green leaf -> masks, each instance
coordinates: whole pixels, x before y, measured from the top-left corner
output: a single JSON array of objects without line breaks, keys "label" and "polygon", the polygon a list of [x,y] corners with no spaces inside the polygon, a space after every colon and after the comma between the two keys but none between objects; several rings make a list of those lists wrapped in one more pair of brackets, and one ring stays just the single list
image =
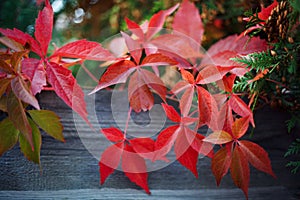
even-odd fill
[{"label": "green leaf", "polygon": [[25,137],[24,134],[20,134],[19,141],[21,150],[26,158],[31,161],[36,162],[34,163],[40,164],[40,155],[41,141],[42,143],[40,131],[39,129],[33,121],[29,118],[28,117],[28,121],[31,127],[32,131],[32,140],[34,149],[31,148],[31,146]]},{"label": "green leaf", "polygon": [[7,118],[0,122],[0,156],[2,156],[4,152],[5,152],[10,149],[17,143],[18,139],[19,132],[14,126],[12,122]]},{"label": "green leaf", "polygon": [[35,123],[48,134],[54,138],[60,141],[65,142],[63,135],[63,127],[60,121],[60,119],[54,112],[47,110],[29,110],[28,112]]},{"label": "green leaf", "polygon": [[32,136],[32,132],[31,127],[29,123],[22,103],[21,100],[16,97],[13,92],[10,92],[8,96],[7,103],[7,108],[8,116],[9,118],[17,129],[23,134],[30,145],[31,145],[33,151],[34,148]]}]

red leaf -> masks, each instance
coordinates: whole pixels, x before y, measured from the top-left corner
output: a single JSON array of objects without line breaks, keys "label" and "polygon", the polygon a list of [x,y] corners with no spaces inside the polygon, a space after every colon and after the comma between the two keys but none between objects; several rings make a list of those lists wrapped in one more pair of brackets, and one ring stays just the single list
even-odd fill
[{"label": "red leaf", "polygon": [[[139,154],[143,158],[151,160],[151,161],[155,159],[155,142],[153,139],[149,138],[135,138],[130,140],[129,141],[130,145],[132,146],[135,152]],[[162,158],[162,160],[169,161],[165,158]]]},{"label": "red leaf", "polygon": [[45,71],[43,62],[40,60],[32,58],[27,58],[23,60],[22,61],[22,73],[26,74],[30,79],[31,81],[31,90],[33,94],[34,95],[36,95],[38,92],[39,94],[45,85],[46,87],[46,71]]},{"label": "red leaf", "polygon": [[143,31],[140,27],[139,25],[134,22],[130,20],[126,17],[125,19],[128,29],[141,40],[145,39],[144,38],[144,34]]},{"label": "red leaf", "polygon": [[229,100],[229,104],[233,110],[234,112],[243,117],[249,117],[249,119],[253,127],[255,127],[253,116],[253,114],[250,108],[237,96],[233,94],[232,94]]},{"label": "red leaf", "polygon": [[196,83],[199,84],[206,84],[218,81],[218,80],[222,80],[223,76],[227,74],[226,73],[230,72],[234,67],[225,67],[227,68],[220,67],[213,65],[207,65],[206,67],[199,72],[196,79]]},{"label": "red leaf", "polygon": [[101,178],[101,179],[100,183],[103,184],[109,175],[113,173],[114,171],[118,166],[121,159],[121,154],[122,156],[124,146],[123,142],[115,144],[114,144],[109,147],[102,153],[101,158],[99,164],[100,170],[99,170]]},{"label": "red leaf", "polygon": [[70,70],[67,69],[62,67],[55,63],[47,63],[47,69],[46,67],[47,76],[49,82],[58,96],[69,106],[76,112],[88,123],[86,105],[84,98],[84,94],[82,90],[73,76]]},{"label": "red leaf", "polygon": [[248,161],[240,146],[238,145],[236,145],[233,151],[231,164],[230,167],[230,172],[232,179],[237,187],[241,188],[243,191],[247,199],[248,199],[248,190],[250,175],[250,173]]},{"label": "red leaf", "polygon": [[231,93],[232,93],[232,91],[234,83],[236,76],[235,74],[232,74],[228,76],[224,76],[222,80],[218,81],[217,83],[219,87],[220,88],[225,91]]},{"label": "red leaf", "polygon": [[182,131],[178,136],[175,143],[174,148],[177,160],[184,166],[188,169],[194,174],[197,179],[198,177],[197,165],[198,157],[198,152],[192,147],[190,142],[187,139],[184,133]]},{"label": "red leaf", "polygon": [[175,86],[172,88],[171,93],[176,94],[176,95],[180,93],[182,91],[191,86],[190,85],[190,84],[185,81],[180,81],[178,82],[177,82]]},{"label": "red leaf", "polygon": [[271,13],[271,12],[278,4],[277,0],[274,0],[274,2],[272,4],[265,8],[262,8],[261,12],[258,13],[258,18],[265,21],[266,20],[268,19]]},{"label": "red leaf", "polygon": [[[198,44],[190,38],[188,36],[180,34],[181,35],[168,34],[164,34],[159,36],[152,40],[151,39],[151,44],[158,48],[159,52],[164,52],[162,53],[166,54],[165,52],[173,53],[173,56],[176,56],[178,60],[179,59],[186,58],[184,59],[195,58],[202,56],[202,55],[199,51],[200,47],[200,44]],[[194,46],[198,46],[199,48],[195,49]],[[183,62],[187,62],[185,59]]]},{"label": "red leaf", "polygon": [[126,46],[127,46],[130,53],[130,54],[138,66],[139,62],[140,64],[140,59],[142,55],[142,50],[143,50],[140,44],[137,40],[132,39],[130,36],[123,32],[121,32],[122,37],[125,39]]},{"label": "red leaf", "polygon": [[53,21],[53,16],[54,16],[52,8],[49,2],[50,1],[46,1],[46,5],[43,10],[39,12],[38,17],[36,20],[35,27],[35,32],[34,34],[36,39],[39,43],[42,51],[43,56],[46,56],[48,48],[48,46],[50,42],[52,37]]},{"label": "red leaf", "polygon": [[218,130],[223,130],[229,133],[233,132],[232,131],[233,120],[232,109],[227,101],[222,107],[219,112],[217,120],[218,124]]},{"label": "red leaf", "polygon": [[217,66],[228,67],[235,66],[239,66],[240,64],[229,59],[232,58],[233,58],[237,56],[237,52],[228,50],[224,50],[224,51],[219,52],[213,55],[211,55],[210,60],[211,62],[206,63],[202,62],[204,63],[201,62],[202,66],[204,64],[213,64]]},{"label": "red leaf", "polygon": [[12,89],[17,98],[18,98],[27,103],[31,105],[37,109],[39,110],[40,108],[37,100],[33,95],[29,89],[28,85],[25,82],[20,76],[18,76],[13,79],[12,78],[11,85]]},{"label": "red leaf", "polygon": [[188,128],[185,128],[185,133],[186,137],[192,148],[198,152],[198,154],[203,154],[201,155],[207,156],[212,158],[213,156],[213,146],[211,143],[203,142],[204,136],[195,132]]},{"label": "red leaf", "polygon": [[143,80],[139,74],[139,72],[137,71],[131,76],[128,87],[128,96],[130,104],[130,105],[135,112],[140,112],[141,110],[146,111],[151,109],[154,104],[154,99],[153,95],[150,90],[146,83]]},{"label": "red leaf", "polygon": [[272,168],[270,160],[268,154],[263,148],[256,144],[252,142],[248,141],[240,141],[239,143],[241,148],[245,155],[247,159],[250,163],[252,165],[259,170],[269,174],[275,178],[276,176],[273,171]]},{"label": "red leaf", "polygon": [[[250,53],[259,52],[267,50],[268,46],[266,41],[261,39],[257,37],[254,37],[249,40],[251,38],[248,36],[246,36],[239,38],[238,35],[231,35],[222,40],[220,40],[209,48],[206,55],[201,61],[201,66],[212,64],[213,64],[225,67],[234,66],[240,66],[240,64],[230,61],[229,58],[236,57],[242,55],[246,55]],[[241,74],[236,74],[239,75]]]},{"label": "red leaf", "polygon": [[166,10],[162,10],[157,13],[153,15],[149,22],[148,26],[147,37],[148,41],[151,38],[162,29],[164,22],[166,17],[170,15],[176,10],[179,5],[180,4],[176,4],[176,5]]},{"label": "red leaf", "polygon": [[36,4],[39,6],[46,0],[36,0]]},{"label": "red leaf", "polygon": [[139,69],[138,72],[140,77],[147,86],[155,91],[160,97],[163,101],[165,101],[167,93],[167,90],[162,80],[157,76],[153,73],[147,70],[143,69]]},{"label": "red leaf", "polygon": [[204,124],[208,125],[211,128],[216,127],[216,122],[218,110],[217,104],[214,98],[213,97],[207,90],[200,86],[197,86],[198,99],[199,119],[199,125],[201,126]]},{"label": "red leaf", "polygon": [[175,65],[179,64],[173,59],[172,59],[169,57],[159,53],[154,53],[156,54],[151,54],[144,58],[141,64],[141,66],[149,66],[166,65]]},{"label": "red leaf", "polygon": [[109,127],[111,128],[105,128],[101,129],[101,131],[106,137],[109,141],[114,142],[123,142],[125,139],[124,133],[118,129],[113,127]]},{"label": "red leaf", "polygon": [[147,168],[145,162],[145,160],[136,153],[131,146],[127,145],[126,144],[122,157],[122,168],[125,174],[129,179],[132,182],[144,189],[146,193],[150,194],[147,181],[148,177]]},{"label": "red leaf", "polygon": [[171,149],[177,137],[179,130],[180,129],[178,125],[174,125],[176,126],[171,126],[161,131],[157,137],[155,144],[155,154],[156,152],[155,159],[153,160],[158,160],[163,157],[167,155]]},{"label": "red leaf", "polygon": [[216,179],[217,184],[219,187],[222,178],[226,175],[229,169],[231,161],[231,156],[226,147],[223,147],[213,156],[211,164],[211,168],[214,175]]},{"label": "red leaf", "polygon": [[180,71],[183,79],[189,83],[192,84],[196,83],[195,82],[194,77],[190,72],[183,69],[180,70]]},{"label": "red leaf", "polygon": [[223,131],[216,131],[212,133],[202,140],[205,142],[208,142],[214,144],[223,144],[231,142],[233,139],[231,135],[227,132]]},{"label": "red leaf", "polygon": [[73,42],[69,43],[58,49],[57,49],[51,57],[55,57],[59,56],[62,57],[75,58],[79,58],[83,60],[87,60],[106,61],[110,61],[115,59],[115,57],[107,50],[102,47],[100,43],[84,40],[80,40]]},{"label": "red leaf", "polygon": [[167,104],[161,103],[163,104],[161,104],[167,116],[171,121],[175,122],[180,123],[181,119],[180,115],[177,112],[174,108],[174,107]]},{"label": "red leaf", "polygon": [[41,48],[40,47],[37,41],[33,39],[30,35],[19,30],[15,28],[13,30],[9,29],[4,29],[0,28],[0,33],[1,33],[7,37],[13,40],[14,40],[24,46],[25,46],[27,42],[30,46],[32,51],[36,53],[40,56],[42,56]]},{"label": "red leaf", "polygon": [[236,119],[234,122],[232,128],[232,133],[234,138],[237,139],[238,139],[243,136],[246,132],[249,126],[249,117],[242,117],[244,118]]},{"label": "red leaf", "polygon": [[[195,5],[187,0],[184,0],[181,5],[179,9],[176,13],[174,17],[173,25],[173,29],[174,31],[182,33],[191,38],[190,44],[194,44],[196,41],[196,44],[201,44],[202,38],[204,31],[203,25],[199,13],[198,9]],[[195,44],[191,46],[195,49]]]},{"label": "red leaf", "polygon": [[136,65],[131,61],[127,60],[123,60],[109,66],[105,73],[104,73],[100,79],[98,84],[95,88],[90,94],[94,93],[102,89],[110,86],[113,85],[121,83],[125,83],[127,79],[130,75],[136,68]]},{"label": "red leaf", "polygon": [[194,88],[195,87],[191,86],[187,88],[186,89],[182,96],[180,100],[180,107],[181,115],[184,116],[188,116],[189,113],[191,108],[192,102],[194,95]]}]

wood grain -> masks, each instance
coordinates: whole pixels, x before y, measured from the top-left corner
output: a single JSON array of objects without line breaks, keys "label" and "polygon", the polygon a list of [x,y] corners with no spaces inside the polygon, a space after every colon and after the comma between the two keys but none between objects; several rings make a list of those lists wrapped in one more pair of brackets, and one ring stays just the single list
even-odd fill
[{"label": "wood grain", "polygon": [[[54,109],[61,118],[64,128],[65,143],[58,142],[43,133],[43,141],[41,155],[42,168],[26,160],[20,152],[18,145],[0,157],[0,199],[62,199],[66,198],[87,199],[116,199],[121,196],[125,199],[181,199],[185,196],[185,199],[214,199],[244,199],[243,193],[234,186],[229,173],[222,181],[220,186],[217,190],[214,178],[210,170],[210,159],[206,158],[199,159],[198,163],[199,179],[195,179],[193,175],[176,161],[157,171],[149,172],[149,186],[152,192],[152,196],[147,196],[124,176],[122,172],[116,171],[106,182],[103,186],[99,185],[98,159],[103,149],[110,144],[96,131],[92,131],[85,123],[81,122],[63,102],[51,92],[44,92],[39,97],[43,109]],[[284,122],[288,117],[287,113],[267,109],[256,113],[256,128],[251,139],[265,148],[269,154],[277,180],[268,175],[251,168],[249,199],[298,199],[300,188],[300,176],[291,174],[289,169],[285,167],[288,161],[283,156],[288,146],[296,135],[287,135]],[[110,103],[111,93],[105,91],[95,96],[95,106],[88,104],[88,110],[94,109],[97,117],[90,119],[94,127],[98,127],[101,120],[101,127],[108,127],[116,124],[113,118]],[[149,116],[134,116],[139,124],[149,123]],[[128,115],[122,108],[119,115]],[[160,122],[155,122],[154,125],[160,126]],[[138,128],[138,132],[143,131]]]}]

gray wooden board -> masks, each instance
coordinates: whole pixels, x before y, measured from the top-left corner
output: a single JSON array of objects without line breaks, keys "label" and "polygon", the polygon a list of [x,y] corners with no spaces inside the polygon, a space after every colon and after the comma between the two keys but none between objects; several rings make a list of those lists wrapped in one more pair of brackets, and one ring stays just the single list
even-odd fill
[{"label": "gray wooden board", "polygon": [[[148,195],[142,192],[131,189],[112,189],[105,188],[101,189],[87,189],[69,190],[47,191],[0,191],[0,199],[37,199],[35,200],[44,199],[90,199],[106,199],[139,200],[143,200],[164,199],[168,200],[179,199],[177,200],[185,199],[218,200],[227,199],[234,200],[238,200],[242,199],[239,189],[212,189],[190,190],[160,190],[156,189],[152,191],[151,195]],[[276,199],[284,199],[297,200],[297,197],[288,198],[287,194],[289,193],[285,188],[281,187],[262,187],[258,188],[250,188],[249,192],[251,194],[249,199],[258,200],[274,200],[274,196],[276,195]]]},{"label": "gray wooden board", "polygon": [[[76,127],[73,120],[78,118],[61,100],[50,92],[44,92],[39,97],[42,108],[54,110],[60,116],[63,124],[66,143],[62,143],[55,140],[43,133],[43,142],[41,152],[41,162],[42,170],[36,165],[26,160],[20,151],[18,145],[0,157],[0,199],[66,199],[70,198],[89,199],[119,198],[124,199],[183,199],[199,199],[240,199],[244,198],[242,191],[235,188],[229,174],[224,177],[219,188],[215,185],[215,180],[210,170],[210,159],[206,158],[199,159],[198,166],[199,178],[197,179],[176,161],[157,171],[149,172],[149,185],[152,195],[148,196],[126,178],[122,172],[118,171],[108,178],[103,186],[99,186],[99,175],[98,160],[94,157],[97,152],[109,145],[105,139],[100,138],[100,133],[91,133],[89,127],[83,122],[76,120]],[[275,112],[269,109],[256,113],[256,128],[252,139],[266,149],[269,154],[277,180],[251,167],[249,199],[300,199],[299,193],[300,189],[300,176],[291,174],[289,169],[285,167],[288,161],[283,155],[295,135],[288,135],[285,131],[285,121],[289,116],[282,112]],[[91,123],[96,127],[100,120],[102,128],[115,125],[111,111],[110,100],[111,92],[100,92],[95,100],[95,107],[97,118],[91,118]],[[94,144],[95,142],[100,145],[88,147],[95,150],[87,150],[85,145]],[[142,124],[145,116],[135,116]],[[77,129],[81,129],[80,138]],[[128,115],[124,111],[119,114]]]}]

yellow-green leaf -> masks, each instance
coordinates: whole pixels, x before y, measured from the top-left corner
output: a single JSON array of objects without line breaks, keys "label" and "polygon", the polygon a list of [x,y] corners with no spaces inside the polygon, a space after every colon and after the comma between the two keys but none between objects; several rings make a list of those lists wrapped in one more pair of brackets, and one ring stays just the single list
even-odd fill
[{"label": "yellow-green leaf", "polygon": [[28,112],[35,123],[48,134],[54,138],[56,139],[64,142],[63,131],[63,127],[60,121],[60,119],[54,112],[47,110],[29,110]]},{"label": "yellow-green leaf", "polygon": [[1,157],[3,153],[10,149],[17,143],[18,139],[19,132],[14,126],[12,122],[7,118],[6,118],[0,122],[0,155]]}]

